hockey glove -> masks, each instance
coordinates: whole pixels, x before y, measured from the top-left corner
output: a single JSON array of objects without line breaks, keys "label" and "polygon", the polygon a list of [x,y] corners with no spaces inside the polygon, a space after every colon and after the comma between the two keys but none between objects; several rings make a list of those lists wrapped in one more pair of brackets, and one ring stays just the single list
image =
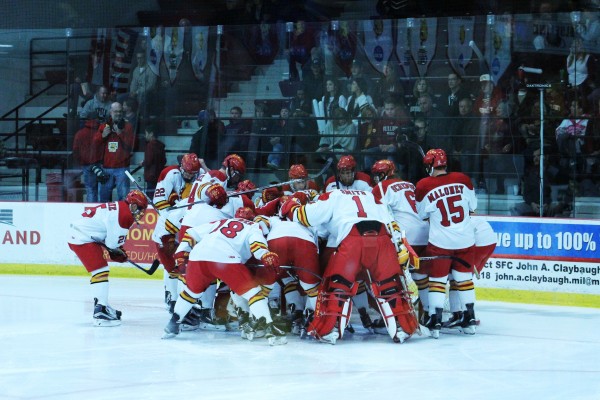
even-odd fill
[{"label": "hockey glove", "polygon": [[276,253],[272,252],[267,252],[261,257],[261,261],[266,269],[271,272],[277,274],[281,273],[280,272],[280,262],[279,257]]},{"label": "hockey glove", "polygon": [[301,206],[300,202],[301,201],[296,198],[292,197],[293,198],[289,198],[286,202],[282,204],[280,209],[279,212],[279,216],[282,218],[288,218],[289,220],[293,220],[293,214],[295,209]]},{"label": "hockey glove", "polygon": [[404,245],[400,244],[398,248],[399,248],[398,255],[398,261],[401,267],[406,268],[407,265],[406,265],[409,260],[409,255],[408,251]]},{"label": "hockey glove", "polygon": [[123,263],[127,261],[128,257],[123,247],[121,246],[119,247],[114,249],[110,249],[108,250],[109,256],[111,260],[116,262]]},{"label": "hockey glove", "polygon": [[176,270],[183,274],[186,270],[189,257],[189,252],[183,251],[181,251],[174,254],[174,255]]}]

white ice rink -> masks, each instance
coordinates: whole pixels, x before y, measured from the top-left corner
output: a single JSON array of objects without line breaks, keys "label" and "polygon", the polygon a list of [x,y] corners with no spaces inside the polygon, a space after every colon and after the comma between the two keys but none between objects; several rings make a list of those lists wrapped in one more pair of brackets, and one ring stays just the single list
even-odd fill
[{"label": "white ice rink", "polygon": [[334,346],[291,337],[285,346],[269,347],[264,339],[251,342],[240,339],[237,332],[213,333],[204,331],[184,332],[177,339],[161,340],[162,330],[169,318],[162,302],[163,293],[162,280],[111,279],[111,305],[123,311],[123,323],[120,327],[100,328],[91,325],[92,307],[88,279],[83,277],[36,277],[0,275],[0,399],[234,399],[238,400],[269,399],[385,400],[404,399],[510,399],[600,399],[600,309],[536,306],[486,302],[478,303],[476,311],[481,324],[476,335],[442,334],[439,340],[417,336],[402,345],[392,343],[388,336],[370,335],[356,322],[356,334],[346,336]]}]

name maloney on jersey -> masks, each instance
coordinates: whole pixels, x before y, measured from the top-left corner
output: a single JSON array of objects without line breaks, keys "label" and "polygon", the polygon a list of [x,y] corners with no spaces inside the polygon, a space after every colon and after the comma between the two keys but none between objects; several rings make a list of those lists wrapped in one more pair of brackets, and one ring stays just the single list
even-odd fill
[{"label": "name maloney on jersey", "polygon": [[432,203],[438,199],[442,197],[451,195],[456,194],[462,194],[464,189],[464,185],[450,185],[446,186],[437,188],[428,194],[427,197],[428,201]]}]

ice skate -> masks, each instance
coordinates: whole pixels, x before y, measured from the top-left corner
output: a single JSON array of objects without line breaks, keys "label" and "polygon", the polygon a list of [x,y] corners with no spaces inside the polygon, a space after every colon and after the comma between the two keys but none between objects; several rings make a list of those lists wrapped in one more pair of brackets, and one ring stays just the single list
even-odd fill
[{"label": "ice skate", "polygon": [[461,311],[456,311],[458,312],[453,312],[450,318],[446,321],[442,323],[442,327],[450,329],[451,328],[457,328],[462,322],[463,316],[463,312]]},{"label": "ice skate", "polygon": [[121,311],[116,310],[109,306],[105,305],[98,304],[98,300],[94,297],[94,303],[93,326],[117,326],[121,325]]},{"label": "ice skate", "polygon": [[316,338],[321,342],[330,344],[335,345],[336,343],[339,338],[339,334],[337,328],[334,328],[331,332],[325,335]]},{"label": "ice skate", "polygon": [[179,334],[181,330],[180,322],[176,322],[179,320],[179,316],[175,313],[174,313],[167,325],[164,329],[164,333],[162,337],[162,339],[169,339],[173,338]]},{"label": "ice skate", "polygon": [[434,339],[438,339],[442,325],[442,321],[443,309],[441,308],[435,308],[435,314],[431,315],[428,322],[427,322],[426,326],[429,330],[431,335]]},{"label": "ice skate", "polygon": [[268,340],[269,345],[273,346],[278,345],[282,345],[287,344],[287,340],[285,332],[276,327],[272,322],[266,325],[265,333],[264,337]]},{"label": "ice skate", "polygon": [[226,326],[225,321],[218,320],[214,313],[214,309],[210,308],[202,308],[200,309],[192,308],[193,312],[197,314],[199,321],[198,327],[203,330],[222,331],[226,331]]},{"label": "ice skate", "polygon": [[304,315],[303,311],[295,311],[292,313],[291,322],[291,333],[294,335],[300,335],[305,323],[304,319]]},{"label": "ice skate", "polygon": [[474,303],[470,303],[465,305],[467,309],[463,314],[462,322],[460,324],[460,328],[464,334],[474,335],[476,332],[477,322],[475,317],[474,308]]},{"label": "ice skate", "polygon": [[370,331],[373,326],[373,321],[372,321],[370,316],[368,313],[367,309],[363,307],[364,308],[359,308],[358,310],[363,327]]}]

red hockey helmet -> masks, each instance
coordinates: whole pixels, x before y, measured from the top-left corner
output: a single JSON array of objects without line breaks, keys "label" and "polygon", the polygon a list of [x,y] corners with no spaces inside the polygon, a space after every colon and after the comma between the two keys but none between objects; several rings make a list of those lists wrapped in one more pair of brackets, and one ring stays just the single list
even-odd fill
[{"label": "red hockey helmet", "polygon": [[218,184],[213,184],[206,189],[206,195],[208,198],[208,204],[217,208],[222,208],[228,201],[228,196],[226,191],[224,187]]},{"label": "red hockey helmet", "polygon": [[134,203],[137,207],[136,211],[132,211],[134,217],[136,221],[142,218],[146,209],[148,206],[148,201],[145,195],[139,190],[136,189],[129,192],[125,198],[125,202],[130,205]]},{"label": "red hockey helmet", "polygon": [[393,161],[385,159],[375,162],[371,168],[371,173],[378,176],[383,175],[386,177],[393,175],[395,171],[395,165]]},{"label": "red hockey helmet", "polygon": [[349,155],[346,155],[341,157],[337,164],[337,170],[340,171],[354,171],[357,165],[355,160],[353,156]]},{"label": "red hockey helmet", "polygon": [[195,153],[188,153],[183,156],[181,160],[180,167],[184,180],[188,182],[194,179],[198,173],[200,169],[200,161]]},{"label": "red hockey helmet", "polygon": [[241,207],[236,210],[235,214],[235,218],[239,218],[248,220],[252,221],[256,216],[255,212],[252,208],[248,207]]},{"label": "red hockey helmet", "polygon": [[246,166],[245,162],[242,157],[236,154],[231,154],[226,156],[222,164],[222,165],[228,169],[232,169],[237,172],[241,175],[245,174],[246,170]]},{"label": "red hockey helmet", "polygon": [[296,164],[291,166],[289,170],[288,175],[290,179],[303,179],[308,177],[308,174],[304,165],[300,164]]},{"label": "red hockey helmet", "polygon": [[434,168],[447,166],[447,157],[445,151],[441,149],[430,149],[426,154],[423,159],[423,164],[428,167]]},{"label": "red hockey helmet", "polygon": [[252,181],[248,180],[243,180],[238,183],[237,188],[236,190],[240,192],[252,190],[257,188],[256,187],[255,185]]}]

